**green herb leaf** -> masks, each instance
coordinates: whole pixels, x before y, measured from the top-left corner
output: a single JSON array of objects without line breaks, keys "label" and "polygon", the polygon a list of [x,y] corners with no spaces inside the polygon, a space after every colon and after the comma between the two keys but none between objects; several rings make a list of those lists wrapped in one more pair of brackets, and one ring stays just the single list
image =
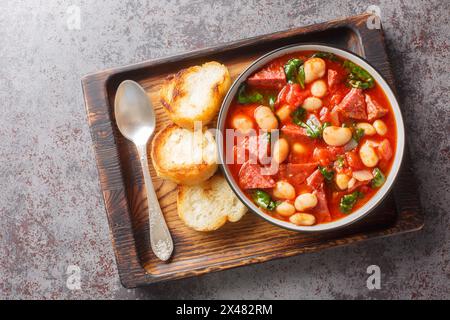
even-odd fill
[{"label": "green herb leaf", "polygon": [[335,173],[331,170],[327,170],[327,168],[319,165],[318,168],[321,173],[327,181],[332,181],[334,174]]},{"label": "green herb leaf", "polygon": [[323,130],[327,127],[331,125],[328,121],[322,124],[321,125],[319,121],[315,116],[311,116],[306,122],[301,121],[293,122],[296,124],[306,129],[306,133],[310,138],[315,139],[322,137]]},{"label": "green herb leaf", "polygon": [[324,122],[322,126],[322,133],[324,129],[332,125],[331,124],[330,122]]},{"label": "green herb leaf", "polygon": [[291,115],[292,117],[292,121],[296,124],[300,126],[303,122],[306,116],[306,111],[304,108],[300,107],[296,108],[292,113]]},{"label": "green herb leaf", "polygon": [[339,61],[339,58],[335,55],[333,53],[325,52],[318,52],[312,55],[313,58],[318,58],[327,59],[335,62]]},{"label": "green herb leaf", "polygon": [[351,87],[361,89],[368,89],[374,86],[372,84],[368,82],[363,82],[359,80],[348,80],[348,83]]},{"label": "green herb leaf", "polygon": [[364,194],[358,191],[356,191],[352,193],[347,195],[344,195],[341,199],[339,207],[341,212],[347,214],[349,214],[353,208],[357,201],[359,199],[364,197]]},{"label": "green herb leaf", "polygon": [[270,107],[272,111],[275,111],[275,107],[276,99],[277,99],[274,95],[270,95],[268,98],[269,107]]},{"label": "green herb leaf", "polygon": [[272,200],[267,207],[267,210],[271,211],[275,210],[278,204],[276,204],[278,203]]},{"label": "green herb leaf", "polygon": [[254,191],[252,196],[254,201],[259,207],[272,211],[276,208],[277,204],[276,202],[271,199],[270,195],[266,192],[258,189]]},{"label": "green herb leaf", "polygon": [[260,93],[256,92],[250,94],[246,92],[246,84],[244,83],[239,87],[238,94],[238,102],[242,104],[244,104],[260,102],[263,100],[263,96]]},{"label": "green herb leaf", "polygon": [[343,168],[345,163],[344,162],[344,156],[340,155],[337,158],[336,163],[337,167],[342,168]]},{"label": "green herb leaf", "polygon": [[364,135],[365,134],[363,129],[361,128],[356,128],[354,132],[353,133],[353,138],[358,144],[359,142]]},{"label": "green herb leaf", "polygon": [[303,61],[299,59],[295,58],[294,59],[290,59],[284,66],[284,70],[286,77],[288,83],[299,83],[299,75],[298,77],[299,72],[299,68],[303,65]]},{"label": "green herb leaf", "polygon": [[311,138],[316,139],[321,137],[322,135],[322,126],[315,116],[313,116],[305,122],[301,122],[300,125],[301,126],[306,129],[306,134]]},{"label": "green herb leaf", "polygon": [[379,168],[375,168],[372,173],[374,177],[371,181],[371,187],[374,188],[378,188],[382,186],[384,184],[386,179],[384,175],[380,169]]},{"label": "green herb leaf", "polygon": [[372,76],[364,69],[361,67],[348,60],[346,60],[343,65],[346,69],[347,69],[352,73],[352,77],[354,77],[354,79],[359,79],[363,81],[373,80]]},{"label": "green herb leaf", "polygon": [[305,87],[305,74],[304,65],[302,64],[299,68],[297,78],[298,82],[302,88],[303,90]]},{"label": "green herb leaf", "polygon": [[374,86],[375,82],[373,77],[364,69],[350,61],[346,60],[343,64],[343,65],[349,72],[348,79],[348,83],[351,87],[365,89],[371,88]]}]

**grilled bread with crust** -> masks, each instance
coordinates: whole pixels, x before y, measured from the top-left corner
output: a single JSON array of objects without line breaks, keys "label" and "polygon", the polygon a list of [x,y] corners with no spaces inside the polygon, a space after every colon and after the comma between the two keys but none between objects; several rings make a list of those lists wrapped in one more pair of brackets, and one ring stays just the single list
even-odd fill
[{"label": "grilled bread with crust", "polygon": [[239,221],[248,210],[245,206],[236,196],[229,186],[222,174],[217,174],[208,180],[200,184],[193,186],[182,185],[178,187],[178,195],[177,199],[178,215],[188,227],[192,228],[198,231],[212,231],[217,229],[224,225],[227,221],[234,222]]},{"label": "grilled bread with crust", "polygon": [[151,152],[151,156],[154,168],[159,176],[179,184],[186,184],[190,185],[200,183],[211,177],[217,169],[218,163],[217,148],[215,140],[212,134],[205,129],[196,131],[192,131],[181,127],[175,124],[171,124],[158,132],[152,141]]},{"label": "grilled bread with crust", "polygon": [[193,130],[195,122],[201,121],[203,126],[208,124],[217,114],[223,99],[231,84],[231,79],[227,67],[217,62],[213,61],[205,63],[201,66],[194,66],[180,71],[176,74],[168,77],[163,84],[160,90],[160,100],[172,121],[182,127]]}]

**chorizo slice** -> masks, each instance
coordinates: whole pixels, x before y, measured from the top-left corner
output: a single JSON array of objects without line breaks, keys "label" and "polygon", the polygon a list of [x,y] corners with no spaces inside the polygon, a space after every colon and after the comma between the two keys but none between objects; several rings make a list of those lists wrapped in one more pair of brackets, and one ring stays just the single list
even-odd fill
[{"label": "chorizo slice", "polygon": [[257,164],[252,164],[249,160],[243,164],[239,172],[239,183],[243,189],[262,189],[273,188],[276,184],[272,176],[267,175],[263,175],[263,167]]},{"label": "chorizo slice", "polygon": [[304,183],[306,180],[317,167],[318,163],[314,162],[312,163],[307,163],[297,164],[289,163],[280,165],[279,173],[278,175],[280,180],[286,180],[295,186],[298,186]]},{"label": "chorizo slice", "polygon": [[340,124],[339,113],[333,109],[334,110],[331,110],[327,107],[323,107],[320,111],[319,115],[319,119],[321,123],[325,123],[326,122],[330,123],[334,126],[340,127],[338,126],[342,125]]},{"label": "chorizo slice", "polygon": [[336,108],[336,110],[342,113],[345,117],[360,120],[367,120],[366,104],[362,89],[352,88],[350,92],[347,94]]},{"label": "chorizo slice", "polygon": [[371,121],[378,119],[384,116],[388,113],[388,110],[379,104],[368,95],[366,93],[365,98],[365,100],[367,107],[368,120]]},{"label": "chorizo slice", "polygon": [[316,221],[318,224],[332,221],[331,216],[329,210],[323,183],[312,193],[317,197],[317,205],[312,209],[311,213],[316,217]]},{"label": "chorizo slice", "polygon": [[[305,129],[297,125],[293,124],[286,124],[288,125],[284,125],[281,129],[281,132],[287,136],[291,138],[301,138],[303,137],[308,138],[308,136]],[[304,140],[308,141],[307,139]]]},{"label": "chorizo slice", "polygon": [[336,71],[332,69],[328,69],[327,78],[328,86],[329,88],[333,88],[342,81],[343,77],[339,75],[340,74]]},{"label": "chorizo slice", "polygon": [[263,164],[271,163],[269,158],[270,146],[270,142],[265,133],[260,135],[244,136],[240,144],[239,143],[240,147],[234,146],[237,162],[239,164],[244,164],[246,160],[251,160],[253,164],[259,161]]},{"label": "chorizo slice", "polygon": [[278,66],[270,65],[270,66],[259,71],[254,74],[247,79],[247,84],[252,87],[256,88],[269,89],[281,89],[286,83],[286,77],[282,66]]},{"label": "chorizo slice", "polygon": [[307,185],[311,187],[316,190],[320,188],[321,185],[323,185],[324,179],[323,175],[322,174],[319,169],[317,169],[306,179]]}]

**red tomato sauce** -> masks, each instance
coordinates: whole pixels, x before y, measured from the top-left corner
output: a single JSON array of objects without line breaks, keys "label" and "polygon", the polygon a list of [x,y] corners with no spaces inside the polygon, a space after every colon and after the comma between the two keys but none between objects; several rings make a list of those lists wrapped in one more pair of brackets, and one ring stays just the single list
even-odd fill
[{"label": "red tomato sauce", "polygon": [[[269,106],[270,95],[277,98],[273,107],[275,115],[284,105],[289,112],[287,117],[278,117],[278,129],[281,129],[280,137],[286,139],[289,145],[289,154],[281,165],[316,163],[333,172],[333,179],[329,181],[325,179],[322,185],[326,198],[326,211],[321,203],[321,210],[312,208],[301,211],[314,215],[317,223],[331,222],[346,216],[366,204],[377,192],[379,188],[372,187],[372,181],[357,182],[357,187],[352,190],[348,188],[342,190],[336,185],[335,178],[338,173],[345,174],[351,179],[354,171],[366,170],[373,174],[374,168],[378,168],[386,178],[389,174],[395,154],[396,140],[396,125],[392,108],[385,94],[379,84],[375,82],[373,87],[361,91],[365,98],[367,94],[379,106],[387,110],[387,114],[371,121],[350,118],[337,107],[352,88],[348,83],[349,71],[343,65],[345,59],[338,57],[339,61],[333,61],[327,57],[322,59],[325,63],[325,74],[316,80],[323,80],[327,86],[326,94],[320,98],[323,106],[315,110],[306,110],[305,121],[314,115],[323,124],[342,127],[344,125],[350,128],[353,134],[356,129],[355,125],[361,122],[373,124],[375,120],[382,120],[387,128],[387,133],[382,136],[377,133],[373,135],[364,135],[353,150],[346,150],[344,146],[329,146],[322,137],[315,138],[305,135],[289,135],[283,133],[283,128],[290,126],[295,129],[301,127],[293,121],[292,113],[301,106],[305,99],[312,96],[311,89],[314,81],[305,85],[302,89],[300,84],[285,84],[281,89],[265,87],[271,79],[264,79],[264,87],[251,87],[247,85],[246,92],[250,95],[258,93],[263,97],[260,101],[253,103],[239,103],[237,97],[232,101],[226,120],[226,129],[236,129],[233,121],[236,117],[244,116],[252,123],[254,130],[260,130],[254,115],[255,111],[260,105]],[[316,52],[302,52],[287,55],[274,60],[259,70],[282,70],[288,61],[293,58],[298,58],[306,62]],[[379,160],[375,167],[368,167],[364,165],[359,154],[360,147],[369,141],[378,156]],[[344,213],[340,206],[341,198],[356,191],[362,193],[364,197],[357,200],[350,212]],[[296,198],[300,194],[318,192],[315,188],[301,179],[288,181],[294,186]],[[243,164],[234,163],[227,165],[236,182],[240,182],[240,171]],[[274,196],[273,188],[267,188],[262,190],[270,195],[272,200],[278,204],[284,201],[294,205],[295,199],[281,199]],[[330,69],[336,72],[340,80],[330,88],[327,77]],[[268,214],[281,220],[290,221],[290,216],[277,214],[277,209],[268,210],[261,208]],[[240,187],[249,198],[253,200],[254,189],[246,188],[240,183]],[[272,178],[279,182],[279,175],[275,174]],[[338,160],[343,163],[342,168],[336,164]],[[235,150],[225,150],[225,155]],[[235,147],[238,139],[234,139]]]}]

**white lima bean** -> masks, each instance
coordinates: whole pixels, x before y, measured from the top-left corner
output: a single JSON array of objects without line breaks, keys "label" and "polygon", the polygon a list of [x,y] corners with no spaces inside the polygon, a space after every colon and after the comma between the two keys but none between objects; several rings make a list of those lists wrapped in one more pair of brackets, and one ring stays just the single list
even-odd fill
[{"label": "white lima bean", "polygon": [[376,166],[379,160],[379,158],[373,147],[368,143],[366,141],[366,143],[362,145],[359,151],[359,154],[362,161],[364,165],[371,168]]},{"label": "white lima bean", "polygon": [[276,112],[276,114],[281,121],[285,121],[286,120],[290,117],[291,111],[291,109],[289,105],[283,105],[283,106],[279,108]]},{"label": "white lima bean", "polygon": [[364,135],[369,136],[375,135],[376,133],[376,131],[374,127],[369,123],[366,123],[363,122],[359,123],[355,126],[359,129],[363,129],[364,131]]},{"label": "white lima bean", "polygon": [[278,128],[278,121],[274,114],[270,108],[266,106],[260,106],[254,110],[254,116],[255,120],[260,128],[268,131],[273,130]]},{"label": "white lima bean", "polygon": [[244,115],[237,115],[233,118],[232,122],[232,126],[237,130],[244,134],[248,133],[252,128],[253,130],[253,122],[248,116]]},{"label": "white lima bean", "polygon": [[276,208],[276,212],[282,216],[287,217],[288,217],[294,214],[295,212],[295,207],[291,204],[288,202],[283,202],[279,204],[278,205]]},{"label": "white lima bean", "polygon": [[313,96],[321,98],[325,96],[327,92],[327,86],[324,80],[317,80],[313,82],[310,89],[311,93]]},{"label": "white lima bean", "polygon": [[274,142],[272,154],[272,158],[275,162],[280,164],[281,163],[285,161],[289,153],[289,145],[286,139],[284,138],[280,138]]},{"label": "white lima bean", "polygon": [[321,108],[323,104],[322,100],[316,97],[309,97],[305,99],[302,105],[303,108],[308,111],[313,111],[317,110]]},{"label": "white lima bean", "polygon": [[380,120],[376,120],[375,122],[374,120],[373,126],[375,129],[377,134],[381,135],[379,136],[384,136],[387,132],[388,129],[384,121]]},{"label": "white lima bean", "polygon": [[305,83],[307,84],[313,82],[313,81],[322,77],[325,75],[326,68],[326,64],[324,60],[320,58],[311,58],[304,63],[305,79]]},{"label": "white lima bean", "polygon": [[285,199],[290,200],[295,198],[295,189],[289,182],[283,181],[278,181],[273,189],[273,194],[276,198],[281,199]]},{"label": "white lima bean", "polygon": [[289,218],[290,222],[296,225],[301,226],[310,226],[314,225],[316,221],[315,216],[310,214],[304,213],[296,213]]},{"label": "white lima bean", "polygon": [[318,201],[316,195],[315,195],[311,193],[306,193],[299,195],[295,200],[294,205],[297,211],[302,211],[313,208],[317,205]]},{"label": "white lima bean", "polygon": [[328,126],[330,127],[326,127],[323,131],[323,138],[326,143],[331,146],[342,146],[346,144],[350,141],[352,137],[352,133],[350,129],[348,128],[339,127],[335,126]]},{"label": "white lima bean", "polygon": [[342,173],[338,173],[335,178],[336,185],[337,185],[340,190],[345,190],[347,189],[349,184],[350,178],[348,175]]}]

